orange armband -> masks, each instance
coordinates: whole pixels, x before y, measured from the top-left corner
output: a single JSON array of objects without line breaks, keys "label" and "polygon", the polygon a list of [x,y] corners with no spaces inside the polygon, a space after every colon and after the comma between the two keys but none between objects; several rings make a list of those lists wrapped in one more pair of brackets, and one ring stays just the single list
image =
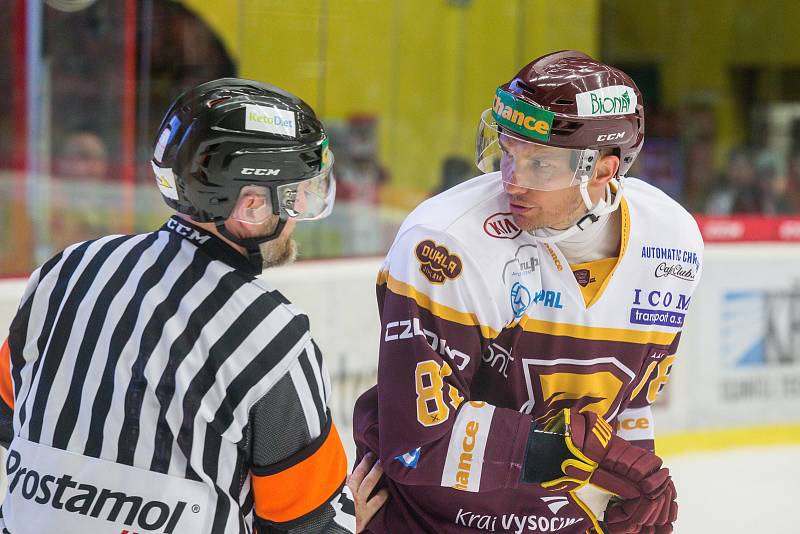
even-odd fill
[{"label": "orange armband", "polygon": [[8,339],[6,339],[0,348],[0,397],[7,406],[13,410],[14,406],[14,392],[11,371],[10,349]]},{"label": "orange armband", "polygon": [[283,523],[295,520],[312,512],[331,500],[341,489],[345,481],[347,470],[347,459],[338,433],[330,418],[328,423],[319,437],[309,446],[283,461],[267,467],[255,467],[251,469],[256,515],[263,520],[276,523]]}]

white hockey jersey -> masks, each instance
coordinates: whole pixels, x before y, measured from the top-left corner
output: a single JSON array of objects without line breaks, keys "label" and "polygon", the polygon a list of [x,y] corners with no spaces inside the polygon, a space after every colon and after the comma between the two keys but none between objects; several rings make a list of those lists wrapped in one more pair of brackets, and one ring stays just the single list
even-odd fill
[{"label": "white hockey jersey", "polygon": [[591,268],[572,269],[556,244],[544,245],[514,224],[498,172],[477,177],[420,205],[404,222],[379,274],[378,295],[382,326],[378,385],[358,399],[354,419],[356,440],[361,453],[372,450],[382,459],[392,497],[370,526],[373,532],[392,532],[411,521],[414,531],[459,532],[501,531],[503,522],[524,520],[529,532],[547,523],[549,531],[584,533],[597,521],[593,514],[572,493],[559,496],[564,506],[552,506],[553,493],[518,482],[531,427],[565,407],[591,410],[613,423],[632,417],[649,423],[619,430],[621,436],[652,447],[652,423],[648,407],[666,382],[701,268],[703,243],[693,218],[667,195],[638,179],[626,178],[621,211],[621,250],[600,287],[587,299],[582,288],[595,280]]}]

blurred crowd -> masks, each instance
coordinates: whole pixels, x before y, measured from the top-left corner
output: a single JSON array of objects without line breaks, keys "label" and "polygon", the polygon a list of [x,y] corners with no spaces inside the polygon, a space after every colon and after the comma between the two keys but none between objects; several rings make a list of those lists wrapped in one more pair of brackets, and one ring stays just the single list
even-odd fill
[{"label": "blurred crowd", "polygon": [[715,179],[709,192],[704,211],[708,214],[765,214],[774,215],[800,213],[800,151],[793,152],[785,161],[781,161],[772,151],[744,146],[732,150],[724,169]]}]

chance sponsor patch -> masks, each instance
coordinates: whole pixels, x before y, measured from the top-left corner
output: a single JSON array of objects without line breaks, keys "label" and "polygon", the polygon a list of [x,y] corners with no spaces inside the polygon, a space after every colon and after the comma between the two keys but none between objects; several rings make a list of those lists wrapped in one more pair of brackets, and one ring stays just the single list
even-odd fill
[{"label": "chance sponsor patch", "polygon": [[510,93],[498,88],[493,101],[492,114],[498,125],[530,138],[546,142],[550,139],[552,123],[556,114],[519,99]]},{"label": "chance sponsor patch", "polygon": [[459,412],[451,433],[447,456],[445,462],[441,485],[464,491],[479,492],[485,450],[495,407],[482,402],[469,401]]},{"label": "chance sponsor patch", "polygon": [[416,256],[421,264],[420,270],[431,283],[438,284],[442,284],[448,280],[457,278],[461,273],[463,269],[463,262],[459,256],[451,253],[445,246],[436,244],[433,240],[427,239],[417,244],[415,251]]}]

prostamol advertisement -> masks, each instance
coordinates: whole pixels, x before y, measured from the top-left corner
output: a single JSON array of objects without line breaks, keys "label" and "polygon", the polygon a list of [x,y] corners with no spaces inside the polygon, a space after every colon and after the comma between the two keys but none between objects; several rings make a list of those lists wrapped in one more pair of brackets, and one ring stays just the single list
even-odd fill
[{"label": "prostamol advertisement", "polygon": [[9,530],[17,534],[60,532],[92,534],[97,533],[121,533],[125,532],[169,534],[188,533],[210,534],[211,522],[216,496],[210,488],[202,483],[147,471],[99,459],[86,457],[28,441],[16,436],[6,456],[6,471],[8,482],[8,493],[3,505],[4,519]]}]

